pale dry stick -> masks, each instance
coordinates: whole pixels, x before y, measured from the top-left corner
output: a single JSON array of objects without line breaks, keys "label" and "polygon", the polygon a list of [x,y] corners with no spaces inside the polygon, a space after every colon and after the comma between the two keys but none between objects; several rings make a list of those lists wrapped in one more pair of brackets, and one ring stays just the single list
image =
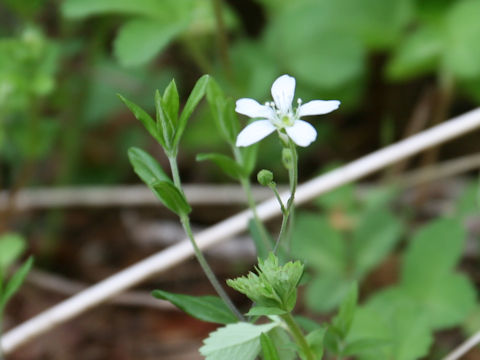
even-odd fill
[{"label": "pale dry stick", "polygon": [[473,335],[463,343],[446,356],[443,360],[455,360],[459,359],[475,346],[480,343],[480,331]]},{"label": "pale dry stick", "polygon": [[[95,207],[118,206],[162,206],[150,189],[142,185],[129,185],[127,186],[112,186],[108,187],[102,186],[45,188],[36,188],[23,190],[18,193],[15,206],[20,211],[57,207]],[[221,205],[246,204],[244,193],[238,185],[198,185],[184,185],[186,197],[191,205]],[[260,186],[251,187],[256,200],[267,200],[271,195],[270,191]],[[0,191],[0,210],[6,205],[8,193]]]},{"label": "pale dry stick", "polygon": [[[103,302],[148,278],[155,274],[168,269],[180,263],[193,255],[193,250],[187,239],[145,259],[118,273],[104,280],[27,321],[5,334],[1,340],[1,346],[7,354],[31,339]],[[480,127],[480,108],[457,117],[416,135],[380,150],[307,182],[297,188],[296,203],[301,204],[321,194],[372,173],[407,157],[476,129]],[[196,238],[200,248],[204,249],[246,230],[251,211],[243,211],[197,234]],[[258,205],[258,215],[263,221],[268,220],[280,214],[280,209],[276,198],[272,198]],[[290,194],[284,192],[282,197],[286,202]]]}]

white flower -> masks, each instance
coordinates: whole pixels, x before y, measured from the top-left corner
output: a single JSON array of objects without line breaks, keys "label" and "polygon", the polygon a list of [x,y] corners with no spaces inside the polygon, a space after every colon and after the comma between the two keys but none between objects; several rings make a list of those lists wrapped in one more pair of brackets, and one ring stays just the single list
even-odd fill
[{"label": "white flower", "polygon": [[252,99],[244,98],[237,100],[236,105],[236,112],[254,118],[259,118],[259,120],[253,122],[244,128],[237,137],[236,146],[242,147],[251,145],[261,140],[276,130],[282,133],[284,129],[286,133],[298,146],[305,147],[309,145],[316,139],[317,133],[313,126],[299,118],[304,116],[325,114],[335,110],[340,106],[340,101],[334,100],[327,101],[321,100],[314,100],[302,105],[301,99],[297,99],[298,105],[294,111],[292,105],[295,89],[295,79],[288,75],[284,75],[275,80],[271,88],[271,92],[274,102],[268,102],[263,105]]}]

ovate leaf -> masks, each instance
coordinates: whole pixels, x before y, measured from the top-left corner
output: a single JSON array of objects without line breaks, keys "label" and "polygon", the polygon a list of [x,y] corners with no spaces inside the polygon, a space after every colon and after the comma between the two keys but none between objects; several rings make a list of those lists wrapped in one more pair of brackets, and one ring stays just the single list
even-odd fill
[{"label": "ovate leaf", "polygon": [[176,294],[160,290],[156,290],[151,294],[157,298],[167,300],[183,311],[192,316],[203,321],[216,323],[227,324],[237,322],[237,318],[219,297],[213,296],[192,296],[180,294]]},{"label": "ovate leaf", "polygon": [[260,341],[260,337],[262,333],[266,333],[278,326],[278,323],[271,323],[260,325],[256,325],[244,322],[240,322],[235,324],[230,324],[211,333],[208,338],[204,340],[204,345],[200,349],[200,353],[208,360],[254,360],[259,353],[261,348]]},{"label": "ovate leaf", "polygon": [[191,212],[191,208],[182,192],[170,181],[160,181],[152,184],[151,187],[156,195],[165,206],[178,215],[185,215]]},{"label": "ovate leaf", "polygon": [[6,233],[0,236],[0,273],[5,271],[12,263],[16,261],[19,256],[21,255],[25,248],[25,241],[21,235],[14,233]]}]

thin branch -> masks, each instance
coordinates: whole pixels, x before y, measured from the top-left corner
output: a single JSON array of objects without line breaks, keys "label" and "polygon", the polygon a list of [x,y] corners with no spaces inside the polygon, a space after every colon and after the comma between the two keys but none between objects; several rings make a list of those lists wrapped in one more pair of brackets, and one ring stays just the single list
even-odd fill
[{"label": "thin branch", "polygon": [[[1,346],[6,354],[10,353],[21,345],[31,339],[103,302],[152,276],[179,264],[192,256],[193,250],[187,238],[183,241],[145,259],[121,271],[51,308],[27,321],[5,334],[1,340]],[[474,130],[480,127],[480,108],[479,108],[404,140],[352,162],[342,167],[307,182],[298,187],[296,195],[296,204],[302,204],[326,192],[345,184],[359,179],[383,168],[422,151]],[[251,217],[251,211],[243,211],[195,235],[200,249],[205,249],[229,238],[245,230]],[[259,218],[265,221],[277,216],[281,213],[277,199],[274,197],[258,205]],[[290,193],[283,193],[282,198],[286,200]]]},{"label": "thin branch", "polygon": [[443,360],[455,360],[459,359],[475,346],[480,343],[480,331],[479,331],[472,336],[463,343],[453,351],[444,358]]},{"label": "thin branch", "polygon": [[[106,187],[100,186],[78,187],[37,188],[20,191],[17,196],[15,204],[17,211],[22,211],[35,209],[59,207],[96,207],[119,206],[163,206],[145,185],[130,185],[128,186],[114,186]],[[239,185],[185,185],[184,189],[188,200],[191,205],[242,205],[246,202],[244,193]],[[256,185],[252,190],[255,200],[260,201],[268,199],[271,195],[268,189]],[[0,191],[0,210],[6,206],[8,194]]]}]

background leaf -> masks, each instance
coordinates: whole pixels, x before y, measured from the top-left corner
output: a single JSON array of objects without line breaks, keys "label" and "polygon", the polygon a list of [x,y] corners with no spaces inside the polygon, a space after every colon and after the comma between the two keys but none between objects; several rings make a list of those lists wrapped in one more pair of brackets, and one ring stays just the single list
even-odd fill
[{"label": "background leaf", "polygon": [[4,271],[14,262],[15,262],[25,249],[25,242],[24,238],[20,235],[15,233],[6,233],[0,236],[0,272]]}]

